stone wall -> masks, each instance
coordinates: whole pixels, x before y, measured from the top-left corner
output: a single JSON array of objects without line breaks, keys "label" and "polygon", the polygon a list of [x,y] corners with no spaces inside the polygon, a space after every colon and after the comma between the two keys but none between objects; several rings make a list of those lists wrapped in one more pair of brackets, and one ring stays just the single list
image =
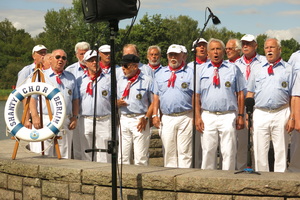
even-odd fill
[{"label": "stone wall", "polygon": [[[178,169],[158,167],[154,166],[145,167],[125,165],[118,171],[122,171],[122,189],[123,199],[130,200],[142,199],[147,200],[157,199],[172,200],[222,199],[229,200],[271,200],[300,199],[300,173],[262,173],[261,175],[249,174],[236,174],[232,171],[189,169]],[[19,149],[16,160],[11,160],[12,151],[14,142],[10,140],[0,141],[0,200],[24,199],[63,200],[67,199],[76,200],[102,200],[111,199],[111,165],[92,162],[51,158],[44,157],[27,151],[22,143]],[[120,198],[120,190],[118,189],[119,196]]]}]

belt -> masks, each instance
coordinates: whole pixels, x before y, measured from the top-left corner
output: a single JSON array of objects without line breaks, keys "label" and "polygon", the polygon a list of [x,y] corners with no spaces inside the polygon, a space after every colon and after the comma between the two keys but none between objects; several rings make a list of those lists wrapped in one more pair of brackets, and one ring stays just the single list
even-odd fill
[{"label": "belt", "polygon": [[189,113],[193,111],[192,110],[188,110],[186,111],[180,112],[168,114],[164,114],[164,115],[171,116],[181,116]]},{"label": "belt", "polygon": [[203,112],[206,112],[217,115],[221,115],[235,112],[237,111],[231,111],[233,110],[229,111],[213,111],[203,110]]},{"label": "belt", "polygon": [[122,115],[127,117],[130,118],[136,117],[141,115],[145,115],[145,113],[132,113],[130,114],[122,114]]},{"label": "belt", "polygon": [[255,108],[266,112],[274,113],[272,112],[277,112],[284,109],[289,107],[289,104],[286,104],[278,108],[273,109],[263,108]]},{"label": "belt", "polygon": [[[112,115],[106,115],[104,116],[97,116],[95,117],[97,122],[98,121],[99,121],[107,118],[111,116]],[[83,116],[84,118],[93,120],[95,118],[92,116]]]}]

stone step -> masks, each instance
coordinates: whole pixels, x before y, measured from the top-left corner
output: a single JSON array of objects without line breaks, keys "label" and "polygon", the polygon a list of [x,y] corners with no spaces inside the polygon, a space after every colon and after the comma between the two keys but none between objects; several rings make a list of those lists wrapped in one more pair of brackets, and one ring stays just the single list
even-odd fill
[{"label": "stone step", "polygon": [[150,158],[154,158],[163,157],[162,148],[149,148],[149,156]]}]

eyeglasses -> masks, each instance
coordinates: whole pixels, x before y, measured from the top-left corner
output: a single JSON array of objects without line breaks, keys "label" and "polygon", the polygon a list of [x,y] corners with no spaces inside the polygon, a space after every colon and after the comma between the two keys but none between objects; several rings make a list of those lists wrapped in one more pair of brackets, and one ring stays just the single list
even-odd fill
[{"label": "eyeglasses", "polygon": [[237,48],[236,47],[232,48],[234,47],[230,48],[225,48],[226,51],[230,51],[237,50]]},{"label": "eyeglasses", "polygon": [[65,56],[56,55],[55,57],[57,60],[61,58],[64,60],[66,60],[68,58]]},{"label": "eyeglasses", "polygon": [[127,69],[130,65],[131,64],[124,64],[121,66]]}]

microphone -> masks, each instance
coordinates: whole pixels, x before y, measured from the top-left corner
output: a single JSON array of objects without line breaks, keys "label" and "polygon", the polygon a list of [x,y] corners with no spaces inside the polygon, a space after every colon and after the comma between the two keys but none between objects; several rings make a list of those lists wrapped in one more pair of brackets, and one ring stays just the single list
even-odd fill
[{"label": "microphone", "polygon": [[217,16],[216,17],[208,6],[207,8],[209,11],[212,18],[213,24],[216,25],[221,23],[221,22]]},{"label": "microphone", "polygon": [[255,102],[254,98],[251,98],[249,97],[245,99],[246,113],[250,114],[253,113],[253,108],[255,104]]}]

